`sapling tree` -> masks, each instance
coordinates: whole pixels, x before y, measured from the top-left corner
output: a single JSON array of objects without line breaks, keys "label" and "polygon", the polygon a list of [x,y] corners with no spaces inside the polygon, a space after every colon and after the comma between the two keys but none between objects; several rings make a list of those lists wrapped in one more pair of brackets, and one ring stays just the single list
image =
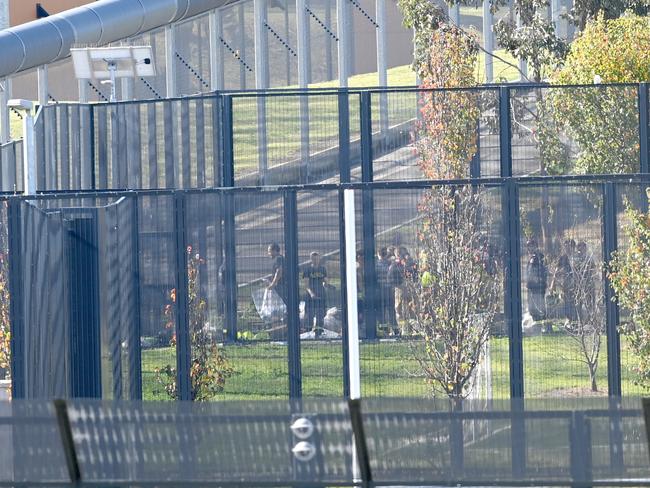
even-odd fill
[{"label": "sapling tree", "polygon": [[[413,332],[423,338],[423,345],[414,345],[413,354],[433,393],[442,393],[454,399],[462,399],[469,393],[472,378],[481,360],[497,308],[500,284],[495,266],[488,266],[486,235],[480,230],[490,227],[491,212],[487,208],[481,187],[462,186],[434,186],[419,200],[416,250],[417,266],[407,273],[404,282],[410,302]],[[416,146],[419,165],[425,177],[456,179],[466,177],[477,148],[478,127],[481,115],[481,99],[479,93],[463,90],[424,92],[421,97],[421,119]],[[424,86],[431,89],[468,87],[473,84],[478,51],[476,41],[452,25],[443,25],[431,34],[428,54],[421,74]]]},{"label": "sapling tree", "polygon": [[575,316],[573,320],[567,321],[565,325],[566,332],[574,341],[580,352],[579,362],[583,363],[588,369],[591,389],[594,392],[598,391],[597,381],[596,377],[600,358],[601,341],[605,331],[604,291],[598,268],[591,255],[587,254],[586,247],[579,244],[577,255],[571,261],[571,287],[569,291],[572,308]]},{"label": "sapling tree", "polygon": [[[187,252],[189,329],[189,334],[191,349],[190,377],[191,381],[191,399],[195,401],[204,401],[212,398],[223,390],[227,380],[235,373],[233,368],[207,326],[207,301],[199,294],[199,269],[204,262],[200,255],[192,252],[192,247],[188,245]],[[178,399],[177,370],[175,366],[167,365],[156,371],[158,381],[163,387],[168,396],[173,399]],[[170,293],[170,302],[164,308],[165,327],[169,329],[175,329],[177,292],[174,288]],[[176,347],[176,338],[175,334],[171,337],[170,346]]]}]

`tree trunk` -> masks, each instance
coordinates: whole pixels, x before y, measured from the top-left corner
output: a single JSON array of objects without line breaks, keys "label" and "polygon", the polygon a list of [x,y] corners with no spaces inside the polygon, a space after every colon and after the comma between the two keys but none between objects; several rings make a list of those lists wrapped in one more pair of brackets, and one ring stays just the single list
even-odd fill
[{"label": "tree trunk", "polygon": [[597,387],[596,370],[596,366],[593,364],[589,364],[589,373],[590,377],[591,389],[592,392],[596,392],[598,391]]}]

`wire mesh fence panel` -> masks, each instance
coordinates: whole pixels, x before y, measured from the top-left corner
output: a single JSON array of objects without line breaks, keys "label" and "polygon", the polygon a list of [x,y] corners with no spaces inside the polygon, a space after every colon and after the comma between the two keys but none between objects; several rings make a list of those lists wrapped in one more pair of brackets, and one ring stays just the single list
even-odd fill
[{"label": "wire mesh fence panel", "polygon": [[343,394],[343,380],[344,376],[342,335],[345,319],[343,315],[340,240],[340,224],[343,210],[339,208],[339,197],[336,191],[321,191],[315,192],[305,191],[298,194],[298,239],[301,340],[302,391],[306,397],[321,396],[335,397]]},{"label": "wire mesh fence panel", "polygon": [[295,9],[295,3],[287,0],[281,0],[277,2],[269,2],[268,6],[267,21],[265,27],[268,45],[269,73],[269,86],[274,87],[284,87],[298,84],[298,66],[297,41]]},{"label": "wire mesh fence panel", "polygon": [[607,347],[603,263],[603,195],[601,186],[587,184],[582,186],[538,186],[522,187],[520,191],[522,292],[524,307],[523,336],[525,392],[530,396],[602,395],[607,393]]},{"label": "wire mesh fence panel", "polygon": [[222,35],[219,40],[221,44],[224,62],[224,88],[229,89],[255,89],[255,76],[254,69],[255,65],[254,48],[253,1],[238,2],[238,3],[227,7],[222,10]]},{"label": "wire mesh fence panel", "polygon": [[16,140],[0,145],[0,164],[2,169],[0,171],[0,178],[2,191],[20,191],[23,185],[22,178],[22,140]]},{"label": "wire mesh fence panel", "polygon": [[[133,84],[133,95],[136,100],[159,99],[164,98],[166,94],[166,76],[165,53],[165,38],[164,29],[157,29],[144,34],[133,39],[133,45],[141,45],[150,46],[152,50],[152,59],[156,72],[155,76],[151,77],[135,77]],[[127,99],[123,95],[122,99]]]},{"label": "wire mesh fence panel", "polygon": [[338,98],[336,94],[326,95],[300,95],[245,97],[233,97],[233,131],[235,162],[235,176],[237,186],[264,184],[274,185],[324,182],[328,179],[339,179],[339,119]]},{"label": "wire mesh fence panel", "polygon": [[210,97],[134,104],[97,105],[93,107],[94,149],[94,171],[95,189],[154,188],[203,188],[219,185],[220,167],[218,99]]},{"label": "wire mesh fence panel", "polygon": [[310,83],[320,83],[336,79],[338,75],[337,45],[339,38],[337,30],[336,8],[334,0],[315,0],[307,5],[309,20],[308,27],[310,48],[308,73]]},{"label": "wire mesh fence panel", "polygon": [[192,95],[211,91],[210,82],[210,52],[208,15],[204,14],[176,25],[176,52],[174,53],[175,61],[177,91],[180,96]]},{"label": "wire mesh fence panel", "polygon": [[158,371],[168,366],[175,367],[176,363],[174,307],[175,301],[174,291],[177,286],[177,280],[175,222],[175,208],[174,197],[167,195],[141,195],[138,200],[138,218],[139,280],[142,357],[142,376],[143,400],[166,400],[172,397],[166,390],[167,383],[163,381]]},{"label": "wire mesh fence panel", "polygon": [[[633,242],[632,238],[635,234],[633,222],[634,212],[648,213],[648,198],[646,194],[647,184],[632,184],[616,184],[616,204],[617,242],[618,254],[623,258],[637,242]],[[633,346],[634,341],[632,333],[635,329],[631,311],[622,305],[619,309],[621,362],[621,378],[622,394],[627,395],[642,395],[648,390],[638,383],[643,379],[639,369],[641,357]]]},{"label": "wire mesh fence panel", "polygon": [[10,312],[11,298],[9,284],[9,237],[8,204],[5,200],[0,203],[0,255],[3,259],[0,259],[0,344],[0,380],[11,379],[11,323]]},{"label": "wire mesh fence panel", "polygon": [[634,173],[639,171],[639,123],[637,101],[637,87],[628,85],[604,86],[595,85],[591,87],[519,88],[511,90],[511,101],[513,164],[513,175],[575,174],[586,173]]},{"label": "wire mesh fence panel", "polygon": [[234,207],[238,211],[235,220],[237,304],[237,338],[241,344],[227,348],[226,352],[238,371],[231,382],[233,390],[226,386],[226,392],[246,398],[273,397],[284,398],[288,392],[287,312],[287,294],[290,283],[297,278],[286,274],[286,243],[284,238],[285,226],[283,195],[279,192],[258,193],[244,192],[235,194]]},{"label": "wire mesh fence panel", "polygon": [[[405,91],[373,93],[374,169],[374,180],[429,179],[457,177],[487,177],[500,175],[498,100],[498,91],[488,89],[480,91]],[[450,170],[442,170],[438,162],[444,159],[450,162]]]}]

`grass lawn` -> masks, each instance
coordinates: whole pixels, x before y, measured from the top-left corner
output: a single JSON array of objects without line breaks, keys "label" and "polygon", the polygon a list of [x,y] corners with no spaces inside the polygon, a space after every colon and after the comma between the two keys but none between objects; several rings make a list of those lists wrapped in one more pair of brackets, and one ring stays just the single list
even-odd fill
[{"label": "grass lawn", "polygon": [[[590,395],[588,374],[585,366],[577,362],[578,351],[571,339],[560,334],[547,336],[529,337],[524,339],[524,371],[526,395],[530,397],[557,397]],[[225,352],[236,374],[227,380],[225,391],[215,399],[279,399],[288,397],[287,344],[260,342],[251,342],[238,345],[225,346]],[[426,381],[418,372],[417,362],[413,359],[413,347],[421,347],[421,343],[405,341],[394,342],[384,341],[361,344],[361,365],[362,395],[367,396],[405,396],[430,397],[430,389]],[[322,342],[302,341],[302,353],[303,395],[310,396],[342,396],[342,354],[340,341]],[[168,364],[175,364],[174,350],[169,348],[143,350],[143,384],[144,398],[148,400],[168,399],[156,381],[155,369]],[[490,343],[492,394],[493,398],[507,398],[509,394],[508,339],[494,337]],[[633,384],[631,369],[633,360],[623,339],[622,344],[623,372],[623,394],[628,395],[639,395],[644,392]],[[607,366],[604,339],[598,373],[599,395],[605,395],[607,388]]]}]

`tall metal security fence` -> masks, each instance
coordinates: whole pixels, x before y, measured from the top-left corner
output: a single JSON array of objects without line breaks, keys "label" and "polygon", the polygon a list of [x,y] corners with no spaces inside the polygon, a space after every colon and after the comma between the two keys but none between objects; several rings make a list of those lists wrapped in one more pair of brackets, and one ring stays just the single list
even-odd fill
[{"label": "tall metal security fence", "polygon": [[[455,90],[392,89],[247,92],[221,93],[204,97],[109,104],[61,104],[42,107],[36,122],[38,190],[112,189],[207,188],[222,186],[246,186],[416,180],[427,179],[421,165],[423,151],[436,136],[428,121],[434,113],[446,113],[442,128],[452,131],[458,104],[464,106],[476,127],[475,145],[464,169],[465,177],[529,176],[648,172],[648,87],[645,83],[634,85],[550,86],[544,85],[516,85]],[[7,178],[2,181],[5,192],[21,188],[21,181],[13,181],[13,159],[8,159]]]},{"label": "tall metal security fence", "polygon": [[[196,398],[229,399],[335,396],[349,393],[346,272],[357,273],[362,393],[366,396],[427,396],[444,394],[426,370],[424,319],[412,307],[396,308],[410,291],[403,283],[382,281],[377,254],[410,255],[416,268],[432,252],[422,237],[433,221],[451,216],[438,193],[471,188],[477,213],[471,218],[473,240],[467,245],[459,233],[458,249],[468,245],[485,266],[483,280],[497,287],[487,336],[465,392],[474,398],[492,398],[638,394],[629,339],[618,328],[629,319],[613,302],[604,267],[614,251],[625,247],[626,203],[647,210],[647,175],[617,177],[536,177],[453,181],[384,182],[283,187],[72,193],[4,198],[1,255],[10,257],[1,277],[11,296],[12,374],[15,397],[64,396],[100,396],[105,398],[184,399]],[[353,189],[356,199],[357,270],[345,269],[343,193]],[[585,363],[575,311],[587,308],[596,311],[591,338],[598,347],[597,365],[591,370]],[[326,281],[321,312],[315,311],[305,293],[315,252]],[[265,294],[280,255],[283,272],[277,298]],[[197,387],[196,367],[213,368],[204,372],[215,389]],[[535,260],[544,262],[545,286],[535,286]],[[581,282],[567,280],[566,268],[586,270]],[[588,290],[579,299],[574,290]],[[480,321],[481,307],[473,312]]]}]

